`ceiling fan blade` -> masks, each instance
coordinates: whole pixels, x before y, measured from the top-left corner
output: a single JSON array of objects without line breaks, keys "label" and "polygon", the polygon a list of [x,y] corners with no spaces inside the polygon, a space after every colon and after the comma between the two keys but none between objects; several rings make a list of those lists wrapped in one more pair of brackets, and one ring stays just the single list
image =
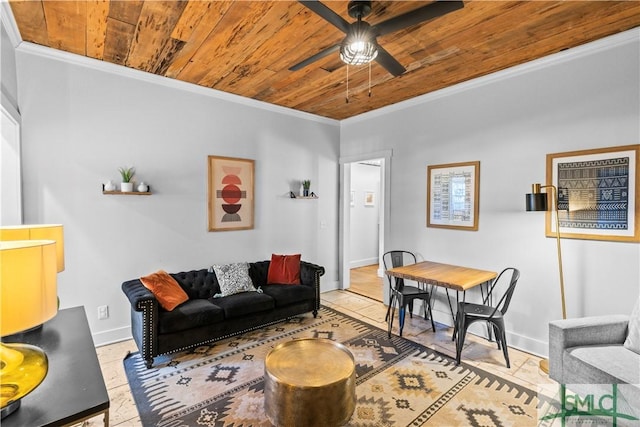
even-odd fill
[{"label": "ceiling fan blade", "polygon": [[376,63],[377,62],[394,76],[398,76],[403,74],[406,70],[392,55],[379,45],[378,46],[378,53],[375,59]]},{"label": "ceiling fan blade", "polygon": [[449,13],[464,7],[463,1],[437,1],[435,2],[395,17],[389,19],[372,27],[377,37],[394,32]]},{"label": "ceiling fan blade", "polygon": [[307,1],[303,0],[299,0],[299,2],[336,27],[346,34],[350,26],[350,24],[339,15],[322,3],[318,1],[313,0]]},{"label": "ceiling fan blade", "polygon": [[340,48],[340,44],[336,44],[327,48],[289,68],[289,71],[296,71],[303,68],[312,63],[325,57],[334,52],[338,51]]}]

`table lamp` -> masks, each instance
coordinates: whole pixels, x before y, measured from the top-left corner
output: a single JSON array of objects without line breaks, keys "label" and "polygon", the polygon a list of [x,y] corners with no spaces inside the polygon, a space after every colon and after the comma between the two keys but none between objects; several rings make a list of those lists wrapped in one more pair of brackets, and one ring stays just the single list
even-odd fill
[{"label": "table lamp", "polygon": [[4,226],[0,226],[0,241],[23,240],[52,240],[56,242],[57,264],[57,272],[64,271],[65,267],[64,256],[64,249],[63,226],[59,224],[36,224],[32,225],[26,225]]},{"label": "table lamp", "polygon": [[[30,240],[26,241],[0,241],[0,338],[36,327],[53,318],[57,312],[57,293],[56,282],[57,264],[56,242],[51,240]],[[19,408],[21,399],[36,388],[46,376],[48,369],[48,360],[43,350],[32,345],[15,343],[4,343],[0,341],[0,418],[4,418]]]},{"label": "table lamp", "polygon": [[[526,211],[547,211],[551,210],[548,201],[548,194],[540,191],[545,188],[550,188],[555,212],[557,252],[559,270],[562,313],[562,318],[566,320],[566,311],[565,298],[564,283],[562,263],[561,246],[559,219],[557,193],[557,188],[553,185],[532,184],[532,193],[526,194]],[[548,361],[549,360],[545,359],[540,362],[540,368],[547,374],[549,370]]]}]

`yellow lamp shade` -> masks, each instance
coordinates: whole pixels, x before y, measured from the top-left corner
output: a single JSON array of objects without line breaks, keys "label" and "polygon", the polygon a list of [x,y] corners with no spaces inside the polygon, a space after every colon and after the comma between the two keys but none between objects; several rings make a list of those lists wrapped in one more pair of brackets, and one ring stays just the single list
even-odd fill
[{"label": "yellow lamp shade", "polygon": [[11,335],[39,325],[54,317],[57,312],[57,264],[56,243],[51,240],[30,240],[26,241],[8,241],[0,242],[0,288],[1,292],[0,331],[0,336]]},{"label": "yellow lamp shade", "polygon": [[64,252],[64,245],[63,226],[59,224],[37,224],[33,225],[0,226],[0,241],[25,240],[52,240],[56,242],[57,264],[57,272],[61,272],[65,269]]}]

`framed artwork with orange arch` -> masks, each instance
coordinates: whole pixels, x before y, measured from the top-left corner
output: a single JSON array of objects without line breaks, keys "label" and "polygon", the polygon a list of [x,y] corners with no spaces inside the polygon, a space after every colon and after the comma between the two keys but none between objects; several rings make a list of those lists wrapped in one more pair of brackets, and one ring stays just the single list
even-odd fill
[{"label": "framed artwork with orange arch", "polygon": [[208,156],[208,231],[215,231],[245,230],[254,228],[254,160],[216,156]]}]

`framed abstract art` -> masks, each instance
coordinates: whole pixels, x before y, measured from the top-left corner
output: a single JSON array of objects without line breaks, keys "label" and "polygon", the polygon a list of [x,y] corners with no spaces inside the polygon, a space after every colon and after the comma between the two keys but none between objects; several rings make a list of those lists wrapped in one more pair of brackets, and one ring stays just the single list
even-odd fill
[{"label": "framed abstract art", "polygon": [[[558,190],[558,204],[560,235],[565,238],[630,242],[640,242],[640,228],[639,215],[640,207],[638,190],[640,182],[637,169],[639,160],[640,144],[614,147],[548,154],[546,176],[547,184],[554,184]],[[551,212],[546,213],[546,236],[555,237],[555,221],[552,221]]]},{"label": "framed abstract art", "polygon": [[208,156],[208,231],[217,231],[245,230],[254,228],[254,160],[215,156]]},{"label": "framed abstract art", "polygon": [[427,166],[427,227],[435,227],[474,231],[478,231],[479,199],[479,177],[480,161]]}]

